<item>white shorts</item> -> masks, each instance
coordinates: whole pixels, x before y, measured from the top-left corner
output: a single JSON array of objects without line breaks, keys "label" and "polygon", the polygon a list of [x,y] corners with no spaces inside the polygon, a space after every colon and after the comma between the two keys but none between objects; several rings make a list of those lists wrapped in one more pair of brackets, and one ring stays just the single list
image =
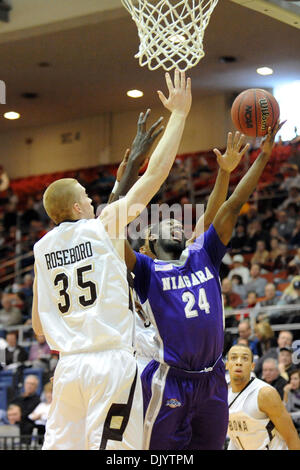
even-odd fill
[{"label": "white shorts", "polygon": [[56,367],[54,378],[53,397],[47,423],[43,450],[142,450],[143,420],[143,405],[141,384],[136,362],[132,354],[122,350],[107,351],[65,355],[60,358]]}]

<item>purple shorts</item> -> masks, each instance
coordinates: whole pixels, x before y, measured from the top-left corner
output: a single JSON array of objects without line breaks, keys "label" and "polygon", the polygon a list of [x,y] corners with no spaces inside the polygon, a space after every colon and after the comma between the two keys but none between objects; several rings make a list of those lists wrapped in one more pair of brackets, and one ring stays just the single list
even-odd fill
[{"label": "purple shorts", "polygon": [[143,389],[145,422],[144,427],[144,449],[157,450],[223,450],[228,426],[228,388],[225,378],[225,368],[221,358],[216,364],[212,371],[194,374],[169,367],[165,364],[160,364],[155,361],[151,361],[144,370],[141,377]]}]

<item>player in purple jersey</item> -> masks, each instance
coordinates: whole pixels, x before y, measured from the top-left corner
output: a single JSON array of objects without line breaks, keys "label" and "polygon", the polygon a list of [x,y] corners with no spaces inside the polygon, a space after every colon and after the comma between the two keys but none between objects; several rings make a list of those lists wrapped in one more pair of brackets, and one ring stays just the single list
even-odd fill
[{"label": "player in purple jersey", "polygon": [[[253,192],[270,157],[276,133],[280,127],[278,123],[274,130],[270,129],[262,144],[262,152],[237,186],[234,192],[218,211],[209,229],[185,249],[186,243],[182,226],[177,221],[163,220],[155,230],[151,229],[151,247],[156,256],[155,260],[134,251],[127,244],[127,266],[133,271],[135,288],[141,301],[147,305],[153,323],[156,329],[160,347],[156,360],[151,361],[142,374],[143,389],[145,403],[144,448],[154,450],[181,450],[185,449],[200,450],[223,449],[228,423],[227,389],[222,358],[223,344],[223,313],[219,275],[219,268],[241,208]],[[233,139],[236,145],[240,144],[240,140]],[[233,149],[227,147],[227,152]]]}]

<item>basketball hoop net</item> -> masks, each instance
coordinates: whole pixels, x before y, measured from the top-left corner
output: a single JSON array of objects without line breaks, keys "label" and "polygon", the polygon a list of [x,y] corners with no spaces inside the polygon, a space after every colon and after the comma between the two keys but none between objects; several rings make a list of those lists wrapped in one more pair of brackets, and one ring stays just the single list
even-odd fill
[{"label": "basketball hoop net", "polygon": [[203,48],[203,43],[204,33],[214,9],[219,0],[121,0],[126,9],[130,12],[133,20],[136,24],[140,41],[139,51],[135,56],[139,61],[140,66],[148,65],[149,70],[154,70],[161,67],[168,71],[174,68],[184,71],[195,66],[205,54]]}]

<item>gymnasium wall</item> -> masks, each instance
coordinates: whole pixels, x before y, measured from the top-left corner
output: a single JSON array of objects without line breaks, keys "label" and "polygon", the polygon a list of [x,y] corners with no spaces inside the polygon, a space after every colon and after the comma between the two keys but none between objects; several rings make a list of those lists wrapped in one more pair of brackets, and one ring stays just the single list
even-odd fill
[{"label": "gymnasium wall", "polygon": [[[135,136],[137,119],[140,111],[145,111],[142,106],[140,110],[95,116],[79,120],[42,127],[38,127],[8,132],[0,134],[1,148],[0,162],[5,168],[11,178],[16,178],[77,168],[90,167],[100,164],[116,163],[121,160],[125,150]],[[187,121],[183,139],[178,153],[186,153],[210,149],[214,147],[224,147],[227,133],[230,128],[230,115],[227,95],[220,94],[194,99],[192,109]],[[159,106],[153,109],[148,123],[152,123],[163,114],[166,123],[169,113],[164,111],[164,107]]]}]

